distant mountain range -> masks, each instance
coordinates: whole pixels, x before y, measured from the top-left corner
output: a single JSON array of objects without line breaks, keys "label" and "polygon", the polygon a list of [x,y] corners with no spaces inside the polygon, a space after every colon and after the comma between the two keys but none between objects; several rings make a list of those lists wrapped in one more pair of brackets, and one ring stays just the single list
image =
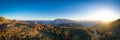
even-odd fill
[{"label": "distant mountain range", "polygon": [[95,25],[100,23],[100,21],[78,21],[67,19],[56,19],[54,20],[35,20],[25,21],[21,20],[19,21],[26,22],[27,22],[31,24],[34,24],[35,22],[41,24],[47,24],[58,25],[63,23],[66,24],[64,23],[71,24],[72,23],[82,25],[88,27]]},{"label": "distant mountain range", "polygon": [[[36,23],[41,24],[49,24],[55,26],[57,26],[63,24],[67,24],[71,25],[72,24],[76,25],[80,25],[88,27],[93,26],[100,23],[100,21],[78,21],[67,19],[57,19],[53,20],[25,20],[27,21],[23,20],[10,20],[15,23],[16,22],[17,23],[21,23],[22,22],[23,23],[24,22],[32,24]],[[3,17],[0,17],[0,23],[8,23],[9,21],[9,20]]]}]

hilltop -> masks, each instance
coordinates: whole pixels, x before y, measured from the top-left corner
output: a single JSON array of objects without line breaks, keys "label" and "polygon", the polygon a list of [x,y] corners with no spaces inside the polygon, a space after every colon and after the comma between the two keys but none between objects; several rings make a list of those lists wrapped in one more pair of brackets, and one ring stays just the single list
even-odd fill
[{"label": "hilltop", "polygon": [[9,20],[8,19],[1,16],[0,17],[0,23],[9,23]]}]

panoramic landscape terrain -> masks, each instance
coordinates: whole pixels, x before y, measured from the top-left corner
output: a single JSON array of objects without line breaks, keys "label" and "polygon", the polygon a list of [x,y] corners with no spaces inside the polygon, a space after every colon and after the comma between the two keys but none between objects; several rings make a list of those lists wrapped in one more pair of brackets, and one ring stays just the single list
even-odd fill
[{"label": "panoramic landscape terrain", "polygon": [[120,40],[120,1],[114,0],[0,0],[0,40]]},{"label": "panoramic landscape terrain", "polygon": [[[39,20],[35,21],[35,20],[26,21],[20,20],[10,20],[6,18],[2,17],[0,17],[0,40],[120,40],[120,19],[118,19],[114,21],[109,23],[105,23],[97,21],[77,21],[77,22],[72,20],[66,19],[58,19],[51,21],[47,21],[43,20],[45,21]],[[88,25],[90,26],[85,26]]]}]

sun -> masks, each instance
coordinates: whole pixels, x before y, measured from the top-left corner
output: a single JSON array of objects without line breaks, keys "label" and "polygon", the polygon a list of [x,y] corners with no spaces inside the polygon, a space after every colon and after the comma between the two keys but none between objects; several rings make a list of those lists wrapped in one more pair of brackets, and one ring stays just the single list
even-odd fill
[{"label": "sun", "polygon": [[88,14],[85,18],[85,19],[90,20],[101,20],[107,22],[111,21],[116,20],[119,16],[115,10],[107,8],[99,8],[95,9],[95,10],[90,12],[90,14]]}]

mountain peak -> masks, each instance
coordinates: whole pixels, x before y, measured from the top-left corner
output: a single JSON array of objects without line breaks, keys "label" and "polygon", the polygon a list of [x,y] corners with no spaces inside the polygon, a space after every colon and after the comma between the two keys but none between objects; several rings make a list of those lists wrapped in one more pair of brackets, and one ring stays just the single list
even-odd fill
[{"label": "mountain peak", "polygon": [[57,20],[70,20],[68,19],[54,19]]},{"label": "mountain peak", "polygon": [[73,20],[65,19],[56,19],[53,21],[55,24],[64,23],[74,23],[74,21]]}]

